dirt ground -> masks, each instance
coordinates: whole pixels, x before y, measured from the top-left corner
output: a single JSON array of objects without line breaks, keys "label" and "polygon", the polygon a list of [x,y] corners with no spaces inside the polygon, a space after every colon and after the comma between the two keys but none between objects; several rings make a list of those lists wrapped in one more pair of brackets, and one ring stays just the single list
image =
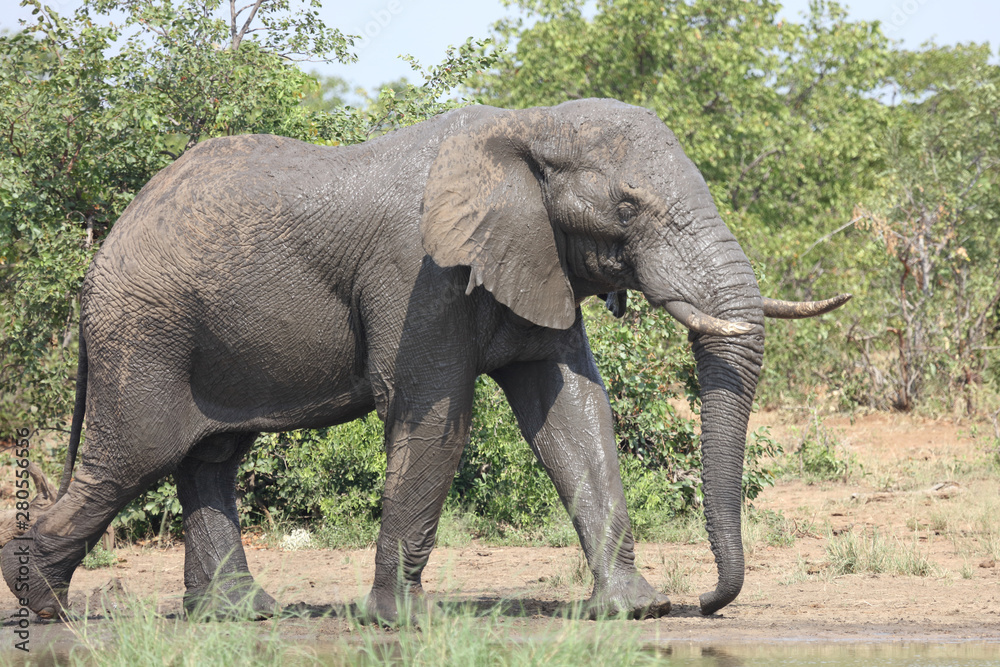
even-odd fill
[{"label": "dirt ground", "polygon": [[[765,491],[756,502],[757,509],[778,512],[785,518],[786,541],[772,545],[766,534],[747,536],[747,577],[741,597],[714,617],[702,617],[697,609],[697,594],[715,587],[715,565],[707,542],[637,545],[642,574],[655,586],[672,588],[673,612],[666,618],[641,622],[642,634],[654,639],[703,642],[764,641],[959,641],[1000,642],[1000,546],[998,477],[984,465],[992,439],[969,425],[899,416],[873,415],[855,419],[828,417],[823,427],[837,439],[840,454],[854,462],[848,479],[817,482],[787,481]],[[528,611],[528,618],[514,621],[530,633],[532,624],[547,624],[562,604],[588,595],[579,548],[497,547],[474,542],[462,548],[436,548],[424,575],[425,590],[438,599],[490,604],[503,599]],[[248,562],[259,582],[283,604],[316,611],[340,609],[368,591],[373,573],[374,550],[315,550],[283,551],[246,539]],[[156,596],[161,612],[178,613],[183,589],[183,545],[163,549],[132,546],[119,549],[117,567],[75,573],[70,600],[79,610],[115,577],[131,595]],[[877,533],[929,561],[931,567],[925,575],[835,574],[827,548],[834,539],[853,532],[858,535]],[[813,417],[807,414],[766,413],[754,415],[751,429],[767,423],[786,450],[794,450]],[[338,617],[286,622],[282,633],[306,641],[327,641],[348,631],[348,623]],[[33,641],[70,641],[72,637],[62,624],[49,624],[33,634]],[[6,619],[17,605],[12,595],[2,586],[0,613]],[[13,631],[8,620],[0,635]]]}]

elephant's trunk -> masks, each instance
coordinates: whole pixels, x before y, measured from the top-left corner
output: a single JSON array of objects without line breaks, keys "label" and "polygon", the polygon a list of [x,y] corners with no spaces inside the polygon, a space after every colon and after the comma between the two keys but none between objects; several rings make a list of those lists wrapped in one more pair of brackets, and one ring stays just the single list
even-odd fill
[{"label": "elephant's trunk", "polygon": [[[701,596],[701,613],[711,614],[730,603],[741,592],[744,576],[744,561],[740,526],[742,503],[742,479],[747,425],[762,362],[764,343],[764,315],[760,293],[749,262],[739,246],[716,214],[703,221],[699,232],[690,234],[690,246],[674,252],[690,259],[691,264],[684,264],[688,275],[673,274],[669,255],[661,260],[655,251],[649,254],[657,259],[639,267],[644,291],[651,303],[665,307],[678,295],[708,317],[728,324],[741,323],[738,331],[714,330],[710,333],[688,325],[683,318],[677,318],[690,329],[701,392],[701,440],[704,505],[708,533],[720,576],[716,589]],[[708,199],[700,208],[715,212]]]},{"label": "elephant's trunk", "polygon": [[707,528],[719,575],[716,589],[700,596],[701,613],[710,615],[736,599],[744,581],[744,559],[741,534],[742,484],[746,430],[763,358],[764,342],[764,303],[749,260],[720,217],[707,187],[692,163],[689,170],[664,172],[664,192],[675,186],[687,194],[671,209],[677,212],[671,220],[686,223],[681,235],[669,223],[655,229],[637,253],[636,280],[650,304],[663,307],[690,330],[701,393],[701,438],[703,494]]},{"label": "elephant's trunk", "polygon": [[746,432],[763,350],[762,328],[756,335],[743,336],[738,339],[701,338],[695,341],[694,347],[701,390],[702,450],[704,507],[709,538],[718,568],[718,582],[715,590],[699,596],[702,614],[711,614],[733,601],[741,590],[744,578],[744,560],[741,532],[742,481]]}]

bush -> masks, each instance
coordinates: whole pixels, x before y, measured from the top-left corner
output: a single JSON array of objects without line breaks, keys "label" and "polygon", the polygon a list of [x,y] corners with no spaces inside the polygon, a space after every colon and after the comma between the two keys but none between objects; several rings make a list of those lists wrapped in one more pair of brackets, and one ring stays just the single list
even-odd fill
[{"label": "bush", "polygon": [[792,466],[799,476],[825,480],[843,479],[847,477],[850,467],[849,461],[842,458],[838,455],[837,448],[839,444],[835,434],[825,426],[820,418],[814,415],[802,438],[798,449],[794,452]]},{"label": "bush", "polygon": [[496,524],[495,533],[501,537],[512,531],[536,528],[555,511],[561,511],[561,502],[551,481],[522,436],[514,416],[501,390],[492,380],[482,375],[477,382],[470,442],[463,454],[458,472],[449,497],[449,503],[466,509],[478,517],[488,517],[491,523]]},{"label": "bush", "polygon": [[84,558],[82,562],[83,567],[88,570],[92,570],[114,566],[117,562],[117,557],[113,551],[108,551],[101,544],[97,544]]},{"label": "bush", "polygon": [[381,422],[373,412],[363,418],[336,427],[263,435],[241,466],[239,490],[242,498],[242,511],[248,523],[291,523],[332,521],[347,524],[370,524],[379,520],[386,467]]},{"label": "bush", "polygon": [[782,446],[772,438],[768,427],[762,427],[754,431],[748,439],[745,451],[745,459],[742,485],[744,499],[749,502],[753,500],[767,487],[774,485],[775,475],[774,469],[770,467],[765,467],[766,463],[765,459],[772,459],[783,452]]},{"label": "bush", "polygon": [[610,398],[629,508],[635,522],[643,523],[639,513],[651,511],[665,517],[698,505],[701,461],[694,420],[679,415],[674,403],[687,401],[693,411],[698,411],[698,388],[694,361],[684,331],[679,331],[673,319],[664,310],[652,308],[646,301],[633,298],[630,310],[620,322],[595,302],[589,304],[586,311],[591,346]]}]

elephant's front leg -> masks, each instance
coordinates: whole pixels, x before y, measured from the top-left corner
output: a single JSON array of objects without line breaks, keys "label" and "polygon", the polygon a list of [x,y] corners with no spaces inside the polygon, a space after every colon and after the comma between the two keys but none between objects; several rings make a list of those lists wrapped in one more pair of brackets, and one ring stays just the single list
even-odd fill
[{"label": "elephant's front leg", "polygon": [[466,377],[455,390],[449,391],[439,386],[416,399],[410,399],[397,393],[389,406],[385,421],[387,468],[380,535],[377,544],[374,585],[366,600],[364,613],[370,620],[388,624],[398,624],[401,615],[411,621],[416,602],[422,597],[421,574],[432,550],[442,508],[469,436],[474,379]]},{"label": "elephant's front leg", "polygon": [[635,568],[634,544],[621,481],[610,404],[579,321],[567,334],[569,340],[560,359],[519,363],[508,366],[492,374],[503,389],[518,419],[522,432],[551,478],[572,519],[594,577],[594,591],[587,608],[591,617],[623,614],[632,618],[660,617],[670,612],[670,599],[652,588]]}]

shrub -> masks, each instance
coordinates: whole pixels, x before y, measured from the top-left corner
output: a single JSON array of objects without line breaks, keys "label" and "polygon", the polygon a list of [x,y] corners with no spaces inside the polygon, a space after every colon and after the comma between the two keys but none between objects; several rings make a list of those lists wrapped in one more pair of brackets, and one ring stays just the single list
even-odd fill
[{"label": "shrub", "polygon": [[838,441],[835,434],[825,426],[820,418],[814,415],[802,438],[800,445],[794,454],[798,473],[802,476],[829,480],[845,478],[850,468],[848,460],[843,459],[837,454]]},{"label": "shrub", "polygon": [[379,520],[386,467],[381,422],[373,412],[363,418],[334,427],[263,435],[241,466],[239,490],[243,500],[242,510],[249,523],[322,521],[333,517],[337,523],[373,523]]},{"label": "shrub", "polygon": [[101,544],[97,544],[83,559],[82,564],[85,569],[90,570],[111,567],[117,563],[117,557],[113,551],[108,551]]},{"label": "shrub", "polygon": [[493,381],[483,375],[477,382],[470,442],[463,453],[459,469],[450,493],[449,503],[465,508],[480,517],[488,517],[491,523],[495,523],[500,536],[511,530],[535,528],[542,524],[544,519],[562,507],[554,486],[521,435],[515,418],[501,391]]}]

